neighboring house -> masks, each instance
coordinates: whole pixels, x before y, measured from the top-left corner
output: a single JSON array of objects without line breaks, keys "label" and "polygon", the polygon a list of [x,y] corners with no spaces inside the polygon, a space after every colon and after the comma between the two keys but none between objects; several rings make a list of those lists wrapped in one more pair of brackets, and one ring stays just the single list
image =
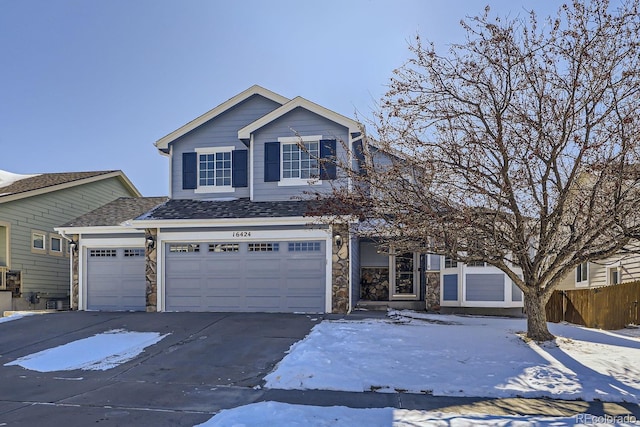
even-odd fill
[{"label": "neighboring house", "polygon": [[54,230],[56,226],[122,196],[141,196],[138,191],[121,171],[108,171],[49,173],[30,175],[20,175],[0,171],[0,292],[2,296],[0,310],[36,308],[45,308],[48,302],[67,301],[70,295],[69,278],[69,242]]},{"label": "neighboring house", "polygon": [[[363,143],[360,123],[299,97],[289,99],[258,86],[253,86],[157,141],[156,148],[170,160],[170,199],[135,218],[131,215],[107,217],[101,210],[95,212],[105,220],[94,224],[84,216],[57,229],[78,243],[79,252],[73,254],[78,273],[73,278],[72,308],[85,309],[168,311],[232,311],[345,313],[362,300],[409,303],[425,307],[425,299],[438,298],[432,305],[463,304],[467,295],[463,287],[475,282],[461,272],[459,289],[454,300],[440,301],[440,293],[449,296],[450,280],[443,284],[446,292],[440,292],[444,259],[419,253],[381,253],[373,242],[359,239],[353,234],[347,220],[330,223],[309,215],[311,201],[304,200],[306,190],[330,191],[342,173],[330,161],[334,156],[358,163],[353,149]],[[513,307],[512,286],[502,278],[503,293],[494,288],[479,297],[480,306]],[[123,281],[118,272],[130,271],[126,265],[130,258],[141,256],[143,248],[145,268],[144,280],[129,280],[130,287],[107,285]],[[137,295],[133,304],[126,303],[127,295]],[[145,293],[144,307],[140,296]]]},{"label": "neighboring house", "polygon": [[602,260],[591,261],[580,264],[571,274],[567,275],[558,288],[558,290],[564,290],[583,289],[614,285],[622,283],[640,280],[640,252],[637,242],[625,251]]}]

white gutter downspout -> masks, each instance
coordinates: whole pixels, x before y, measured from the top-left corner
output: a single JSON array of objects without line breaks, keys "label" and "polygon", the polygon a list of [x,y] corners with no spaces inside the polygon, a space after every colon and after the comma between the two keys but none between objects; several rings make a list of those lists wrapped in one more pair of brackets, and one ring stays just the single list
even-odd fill
[{"label": "white gutter downspout", "polygon": [[[72,248],[70,248],[69,265],[70,270],[69,271],[69,302],[70,308],[72,307],[73,289],[73,261],[74,257]],[[54,229],[59,235],[69,242],[69,244],[73,243],[73,239],[67,236],[64,230]],[[78,255],[78,262],[79,260],[79,248],[76,247]]]}]

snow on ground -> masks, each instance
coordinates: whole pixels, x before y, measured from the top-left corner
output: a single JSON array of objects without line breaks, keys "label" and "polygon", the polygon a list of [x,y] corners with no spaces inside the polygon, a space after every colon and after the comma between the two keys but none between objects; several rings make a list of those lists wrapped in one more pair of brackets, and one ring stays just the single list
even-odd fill
[{"label": "snow on ground", "polygon": [[545,426],[561,427],[566,426],[637,426],[632,416],[605,417],[597,417],[586,414],[580,414],[573,417],[510,416],[474,415],[464,415],[390,408],[377,408],[357,409],[345,407],[324,407],[297,405],[275,402],[261,402],[227,410],[223,410],[208,421],[195,427],[243,427],[247,426],[258,427],[284,426],[291,427],[322,427],[326,426],[337,427],[384,427],[453,426],[457,427],[478,426],[504,427]]},{"label": "snow on ground", "polygon": [[22,318],[26,316],[35,314],[37,313],[20,312],[16,312],[8,316],[2,317],[0,317],[0,323],[2,323],[17,320]]},{"label": "snow on ground", "polygon": [[357,321],[325,321],[317,325],[307,337],[292,346],[289,353],[265,379],[267,388],[424,393],[445,396],[510,397],[541,397],[640,403],[640,338],[564,324],[550,324],[550,329],[558,338],[553,342],[540,345],[523,339],[526,319],[420,314],[406,311],[390,313],[395,318]]},{"label": "snow on ground", "polygon": [[158,342],[166,336],[155,332],[132,332],[121,330],[113,330],[99,334],[25,356],[5,364],[4,366],[17,365],[27,369],[42,372],[62,371],[79,369],[84,370],[105,370],[113,368],[132,359],[142,352],[145,348]]}]

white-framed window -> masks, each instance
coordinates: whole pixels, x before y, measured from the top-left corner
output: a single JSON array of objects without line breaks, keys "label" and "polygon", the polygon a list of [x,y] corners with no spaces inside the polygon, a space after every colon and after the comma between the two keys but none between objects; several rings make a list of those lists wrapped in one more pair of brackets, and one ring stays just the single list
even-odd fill
[{"label": "white-framed window", "polygon": [[57,256],[63,255],[63,242],[62,238],[58,235],[52,234],[49,238],[49,250],[50,254],[55,255],[59,255]]},{"label": "white-framed window", "polygon": [[621,283],[621,269],[619,265],[614,265],[616,266],[611,266],[607,268],[607,285],[615,285]]},{"label": "white-framed window", "polygon": [[482,261],[471,261],[467,263],[468,268],[469,267],[486,267],[486,263]]},{"label": "white-framed window", "polygon": [[38,253],[45,253],[47,249],[47,237],[46,233],[39,231],[32,231],[31,236],[31,251]]},{"label": "white-framed window", "polygon": [[576,271],[576,286],[588,286],[588,275],[589,269],[588,262],[584,262],[577,266]]},{"label": "white-framed window", "polygon": [[201,192],[230,192],[234,191],[232,184],[232,156],[233,146],[224,146],[226,147],[206,148],[199,148],[195,150],[197,154],[198,176],[196,193]]},{"label": "white-framed window", "polygon": [[313,136],[287,137],[279,138],[281,150],[281,179],[278,185],[297,185],[320,184],[320,169],[318,159],[320,156],[320,145],[321,135]]},{"label": "white-framed window", "polygon": [[444,257],[444,268],[456,268],[457,266],[457,261],[449,257]]}]

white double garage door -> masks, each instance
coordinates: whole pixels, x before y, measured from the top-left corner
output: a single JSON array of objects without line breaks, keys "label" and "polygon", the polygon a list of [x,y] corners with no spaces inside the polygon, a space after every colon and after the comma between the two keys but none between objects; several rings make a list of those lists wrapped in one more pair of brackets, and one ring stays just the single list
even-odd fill
[{"label": "white double garage door", "polygon": [[[163,311],[273,312],[325,312],[327,297],[327,257],[325,240],[276,240],[272,241],[206,242],[170,242],[162,244],[162,256],[159,295]],[[90,310],[116,311],[121,310],[146,310],[146,298],[145,257],[143,248],[86,248],[86,308]]]}]

